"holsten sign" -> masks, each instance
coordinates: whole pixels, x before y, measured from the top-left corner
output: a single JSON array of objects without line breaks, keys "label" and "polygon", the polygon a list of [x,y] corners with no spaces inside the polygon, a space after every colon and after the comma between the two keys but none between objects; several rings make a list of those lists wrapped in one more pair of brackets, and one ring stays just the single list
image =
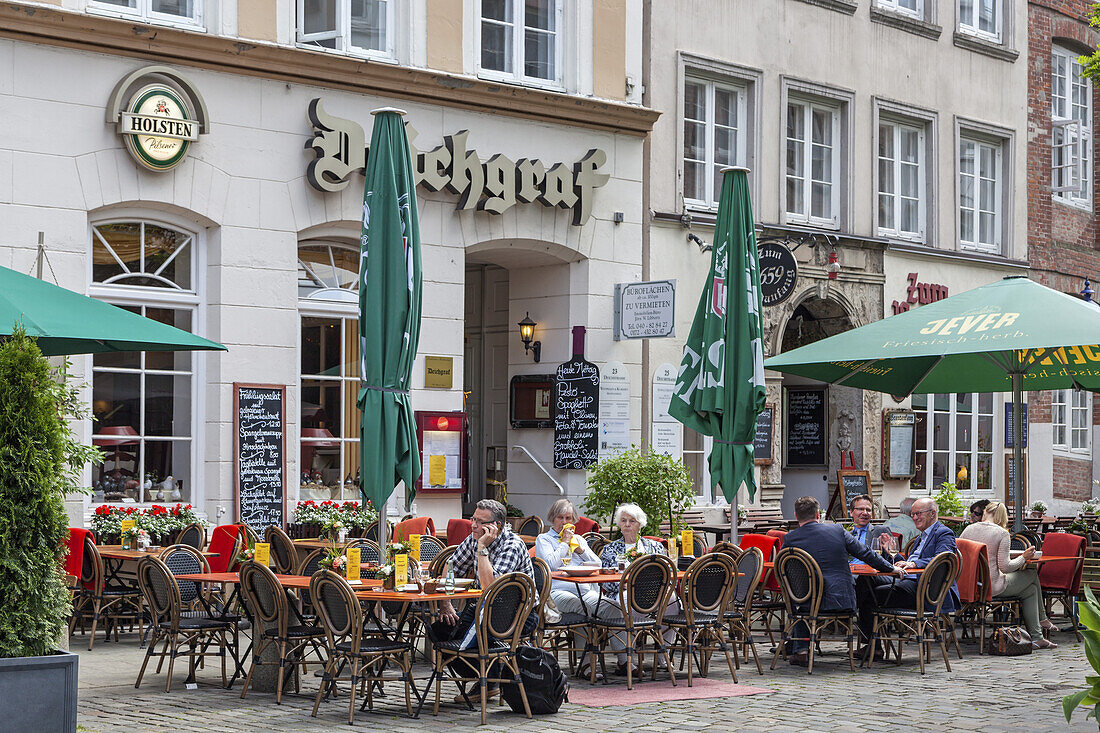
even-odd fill
[{"label": "holsten sign", "polygon": [[153,84],[141,89],[133,95],[126,111],[121,113],[117,128],[132,156],[147,168],[157,171],[167,170],[179,164],[186,155],[190,142],[198,140],[199,132],[199,123],[189,118],[187,106],[178,93],[167,85]]},{"label": "holsten sign", "polygon": [[[572,225],[581,226],[591,217],[593,191],[607,183],[609,175],[598,171],[607,161],[606,152],[592,148],[578,161],[570,165],[560,162],[548,166],[536,159],[523,158],[514,161],[498,153],[483,161],[468,144],[468,130],[444,136],[442,144],[429,151],[420,151],[413,142],[419,134],[409,123],[405,124],[415,165],[414,175],[417,185],[434,192],[445,190],[459,196],[456,209],[484,211],[500,215],[518,203],[539,203],[545,206],[573,210]],[[368,152],[364,129],[354,121],[332,116],[324,111],[322,98],[316,98],[309,103],[308,116],[314,128],[314,138],[305,145],[314,150],[316,157],[307,167],[307,181],[320,192],[336,192],[346,187],[355,171],[364,171]]]}]

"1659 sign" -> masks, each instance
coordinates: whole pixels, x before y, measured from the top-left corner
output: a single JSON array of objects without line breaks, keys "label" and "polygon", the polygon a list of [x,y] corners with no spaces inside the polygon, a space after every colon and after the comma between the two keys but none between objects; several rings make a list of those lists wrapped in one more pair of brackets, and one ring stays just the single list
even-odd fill
[{"label": "1659 sign", "polygon": [[786,300],[793,292],[797,277],[797,263],[793,254],[786,246],[777,242],[765,242],[758,248],[762,302],[764,306],[775,306]]}]

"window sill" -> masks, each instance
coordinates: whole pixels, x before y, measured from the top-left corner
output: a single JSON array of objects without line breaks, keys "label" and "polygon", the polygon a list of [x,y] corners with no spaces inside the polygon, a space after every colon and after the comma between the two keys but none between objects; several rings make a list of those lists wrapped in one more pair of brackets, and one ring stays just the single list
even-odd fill
[{"label": "window sill", "polygon": [[335,49],[318,45],[313,42],[297,40],[295,45],[298,49],[318,52],[326,54],[354,59],[366,62],[375,62],[399,65],[398,59],[394,56],[383,53],[366,50],[351,50]]},{"label": "window sill", "polygon": [[858,7],[857,3],[851,0],[797,0],[800,2],[817,6],[849,15],[854,15]]},{"label": "window sill", "polygon": [[148,17],[135,12],[126,12],[109,8],[96,6],[89,4],[86,9],[87,14],[164,27],[174,28],[180,30],[206,34],[207,30],[200,20],[183,18],[176,20],[164,17]]},{"label": "window sill", "polygon": [[880,238],[888,241],[893,245],[895,244],[931,248],[925,241],[924,235],[904,235],[892,230],[885,230],[879,229],[877,235]]},{"label": "window sill", "polygon": [[893,251],[951,259],[963,260],[975,262],[981,262],[1009,267],[1025,269],[1031,267],[1027,261],[1007,259],[1003,256],[970,250],[946,250],[923,245],[893,241],[888,246],[889,251]]},{"label": "window sill", "polygon": [[1056,194],[1052,194],[1052,201],[1060,205],[1079,213],[1086,214],[1092,214],[1092,209],[1091,202],[1075,201],[1061,197]]},{"label": "window sill", "polygon": [[1065,458],[1083,461],[1091,461],[1092,457],[1091,449],[1072,449],[1056,445],[1052,447],[1052,452],[1055,457]]},{"label": "window sill", "polygon": [[880,23],[910,33],[934,40],[938,40],[942,32],[942,27],[933,23],[894,12],[885,11],[873,6],[870,9],[870,21]]},{"label": "window sill", "polygon": [[565,86],[557,81],[515,76],[503,73],[483,70],[478,70],[477,77],[484,81],[520,86],[558,93],[567,93]]},{"label": "window sill", "polygon": [[823,231],[840,231],[841,228],[839,223],[831,220],[827,221],[802,218],[788,214],[783,217],[782,223],[787,226],[801,227]]},{"label": "window sill", "polygon": [[997,59],[1015,63],[1019,56],[1019,52],[1009,48],[1003,44],[984,39],[964,32],[956,31],[953,35],[953,42],[956,46]]}]

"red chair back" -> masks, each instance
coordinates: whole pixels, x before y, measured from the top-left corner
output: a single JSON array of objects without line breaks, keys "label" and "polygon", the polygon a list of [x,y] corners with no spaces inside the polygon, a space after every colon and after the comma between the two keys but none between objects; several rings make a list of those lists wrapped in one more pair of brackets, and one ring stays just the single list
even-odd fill
[{"label": "red chair back", "polygon": [[65,563],[65,572],[80,579],[82,572],[85,538],[87,537],[90,542],[95,543],[94,534],[87,529],[70,527],[67,543],[68,553]]},{"label": "red chair back", "polygon": [[243,525],[234,524],[232,525],[220,525],[214,528],[207,551],[216,554],[208,558],[210,569],[214,573],[227,572],[237,563],[233,552],[239,535],[246,535],[246,531]]},{"label": "red chair back", "polygon": [[1044,563],[1040,565],[1039,574],[1040,583],[1043,588],[1063,590],[1075,594],[1079,592],[1082,578],[1085,538],[1078,535],[1059,532],[1050,532],[1045,535],[1041,549],[1043,556],[1058,557],[1062,556],[1079,558],[1075,561],[1067,561]]},{"label": "red chair back", "polygon": [[574,524],[575,534],[582,535],[592,532],[599,532],[599,524],[593,520],[586,517],[579,517]]},{"label": "red chair back", "polygon": [[400,522],[395,525],[393,532],[393,541],[398,542],[406,541],[410,535],[434,535],[435,529],[433,520],[429,517],[417,517]]},{"label": "red chair back", "polygon": [[775,552],[778,552],[782,547],[784,538],[787,532],[783,530],[773,529],[767,530],[766,536],[776,538]]},{"label": "red chair back", "polygon": [[472,531],[471,522],[467,519],[449,519],[446,532],[446,540],[448,546],[457,545],[468,537]]},{"label": "red chair back", "polygon": [[956,542],[960,557],[960,572],[957,582],[957,586],[960,598],[963,603],[988,602],[992,596],[992,586],[989,582],[985,584],[983,598],[979,598],[979,581],[981,577],[981,566],[988,568],[988,552],[987,547],[984,543],[958,538]]},{"label": "red chair back", "polygon": [[[775,553],[778,549],[777,545],[781,538],[771,535],[771,531],[779,531],[771,529],[767,535],[755,534],[751,533],[740,536],[740,546],[743,551],[753,547],[760,549],[764,562],[772,561]],[[777,592],[781,590],[772,569],[767,569],[763,577],[761,587],[765,590]]]}]

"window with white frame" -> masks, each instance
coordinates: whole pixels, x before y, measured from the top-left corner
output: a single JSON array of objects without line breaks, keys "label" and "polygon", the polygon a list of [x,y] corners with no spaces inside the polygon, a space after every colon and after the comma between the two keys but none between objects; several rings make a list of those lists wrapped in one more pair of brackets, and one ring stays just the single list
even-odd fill
[{"label": "window with white frame", "polygon": [[897,121],[884,119],[879,122],[877,159],[878,169],[878,221],[879,235],[923,242],[925,231],[926,190],[925,177],[925,127]]},{"label": "window with white frame", "polygon": [[915,439],[917,474],[912,480],[913,489],[934,492],[945,482],[954,483],[959,490],[966,493],[987,492],[992,490],[992,480],[994,445],[994,401],[992,393],[964,394],[916,394],[912,396],[912,408],[916,414]]},{"label": "window with white frame", "polygon": [[394,53],[394,13],[397,0],[297,0],[298,14],[298,39],[300,43],[343,52],[392,57]]},{"label": "window with white frame", "polygon": [[311,241],[300,243],[298,251],[298,289],[301,324],[300,353],[300,498],[319,500],[355,500],[359,498],[360,450],[360,428],[357,402],[360,369],[357,307],[358,299],[358,247],[338,242]]},{"label": "window with white frame", "polygon": [[130,14],[148,20],[175,22],[202,23],[202,0],[90,0],[89,8],[114,9],[126,14]]},{"label": "window with white frame", "polygon": [[1091,406],[1089,393],[1083,390],[1062,389],[1052,391],[1051,404],[1051,418],[1053,434],[1053,447],[1063,450],[1088,453],[1090,445],[1089,436],[1091,429]]},{"label": "window with white frame", "polygon": [[[103,449],[105,461],[92,467],[93,500],[110,502],[129,499],[141,502],[193,501],[193,449],[195,388],[195,353],[185,352],[130,352],[94,354],[92,378],[93,444]],[[197,315],[198,299],[193,278],[196,254],[195,235],[148,220],[99,223],[92,228],[92,295],[130,311],[193,333]]]},{"label": "window with white frame", "polygon": [[684,199],[689,202],[709,207],[716,206],[720,196],[722,180],[721,168],[728,166],[745,164],[747,130],[745,90],[741,87],[700,79],[688,78],[685,83],[683,123],[683,151]]},{"label": "window with white frame", "polygon": [[959,141],[959,161],[958,178],[959,200],[959,235],[961,248],[999,254],[1002,246],[1003,199],[1002,188],[1004,184],[1003,143],[973,138],[961,137]]},{"label": "window with white frame", "polygon": [[1003,0],[958,0],[958,17],[959,31],[980,37],[1000,43],[1003,29]]},{"label": "window with white frame", "polygon": [[708,457],[712,448],[713,438],[688,428],[683,429],[683,439],[682,460],[688,469],[695,495],[695,504],[711,504],[715,498],[714,486],[711,479]]},{"label": "window with white frame", "polygon": [[876,0],[876,5],[882,9],[913,17],[919,19],[923,19],[924,13],[924,0]]},{"label": "window with white frame", "polygon": [[819,102],[792,98],[787,103],[786,136],[785,208],[787,221],[832,226],[839,226],[840,190],[840,108]]},{"label": "window with white frame", "polygon": [[480,69],[491,74],[517,79],[556,83],[560,81],[562,0],[480,0]]},{"label": "window with white frame", "polygon": [[1084,75],[1084,69],[1077,54],[1056,46],[1052,53],[1051,99],[1052,103],[1052,189],[1055,198],[1078,205],[1087,206],[1091,199],[1091,161],[1092,155],[1091,116],[1091,83]]}]

